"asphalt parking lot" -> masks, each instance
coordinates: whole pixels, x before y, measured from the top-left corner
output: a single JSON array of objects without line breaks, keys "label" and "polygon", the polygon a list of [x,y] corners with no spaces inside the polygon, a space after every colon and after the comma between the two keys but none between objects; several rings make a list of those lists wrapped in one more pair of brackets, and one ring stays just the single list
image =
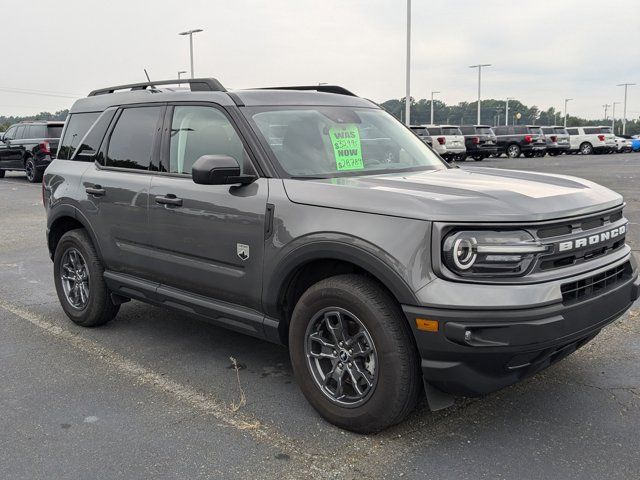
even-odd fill
[{"label": "asphalt parking lot", "polygon": [[[247,337],[174,313],[136,302],[125,304],[116,320],[98,329],[83,329],[72,324],[60,309],[52,280],[52,267],[45,245],[45,219],[40,186],[27,183],[22,175],[12,173],[0,182],[0,458],[1,478],[231,478],[532,478],[637,478],[640,473],[640,306],[638,302],[630,312],[578,352],[534,378],[484,398],[460,401],[450,409],[432,414],[424,405],[403,424],[373,437],[346,433],[324,422],[306,402],[292,378],[287,349]],[[625,195],[630,226],[629,242],[640,258],[640,154],[572,156],[509,160],[505,158],[463,163],[462,167],[515,168],[580,176],[603,184]],[[234,369],[231,358],[236,359],[239,369]]]}]

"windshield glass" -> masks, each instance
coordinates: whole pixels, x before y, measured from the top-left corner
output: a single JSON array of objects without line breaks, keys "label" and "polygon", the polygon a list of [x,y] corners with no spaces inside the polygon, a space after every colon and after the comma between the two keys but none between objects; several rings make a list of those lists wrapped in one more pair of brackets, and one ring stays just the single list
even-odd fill
[{"label": "windshield glass", "polygon": [[245,115],[264,138],[284,172],[291,177],[314,177],[331,178],[339,176],[362,175],[409,171],[441,169],[447,168],[439,158],[417,136],[386,112],[378,109],[343,107],[275,107],[243,108]]}]

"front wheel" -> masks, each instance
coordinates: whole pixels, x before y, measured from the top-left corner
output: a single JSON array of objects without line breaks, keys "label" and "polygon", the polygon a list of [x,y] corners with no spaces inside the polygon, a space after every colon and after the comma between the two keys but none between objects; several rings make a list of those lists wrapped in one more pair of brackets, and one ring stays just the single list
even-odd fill
[{"label": "front wheel", "polygon": [[59,300],[64,311],[73,322],[83,327],[93,327],[102,325],[114,318],[120,307],[113,303],[108,289],[103,278],[104,268],[86,231],[81,229],[76,229],[68,232],[63,235],[56,247],[54,257],[54,281]]},{"label": "front wheel", "polygon": [[402,421],[415,408],[421,389],[419,359],[410,328],[398,305],[386,290],[373,280],[360,275],[349,274],[332,277],[321,281],[311,287],[302,295],[293,312],[289,333],[290,354],[295,377],[306,398],[323,417],[337,426],[360,433],[374,433]]},{"label": "front wheel", "polygon": [[580,147],[580,153],[584,155],[589,155],[593,153],[594,151],[593,147],[590,143],[586,142],[584,142]]},{"label": "front wheel", "polygon": [[511,158],[517,158],[521,155],[521,151],[520,147],[516,144],[513,144],[508,147],[506,152],[508,157]]}]

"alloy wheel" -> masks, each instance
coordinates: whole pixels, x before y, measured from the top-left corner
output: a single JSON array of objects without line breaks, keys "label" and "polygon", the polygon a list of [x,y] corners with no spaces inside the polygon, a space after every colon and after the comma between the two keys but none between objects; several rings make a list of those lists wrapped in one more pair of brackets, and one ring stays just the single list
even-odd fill
[{"label": "alloy wheel", "polygon": [[316,314],[310,322],[305,335],[305,353],[309,369],[318,387],[331,402],[344,407],[356,407],[366,402],[376,387],[378,376],[378,363],[377,352],[372,338],[365,326],[354,314],[342,308],[333,307],[324,309]]},{"label": "alloy wheel", "polygon": [[88,305],[90,290],[88,269],[84,258],[80,252],[74,248],[69,248],[63,255],[61,260],[60,275],[60,279],[67,302],[74,308],[78,310],[82,310]]},{"label": "alloy wheel", "polygon": [[35,177],[35,167],[32,161],[31,162],[30,160],[26,162],[25,167],[25,171],[27,179],[32,183]]}]

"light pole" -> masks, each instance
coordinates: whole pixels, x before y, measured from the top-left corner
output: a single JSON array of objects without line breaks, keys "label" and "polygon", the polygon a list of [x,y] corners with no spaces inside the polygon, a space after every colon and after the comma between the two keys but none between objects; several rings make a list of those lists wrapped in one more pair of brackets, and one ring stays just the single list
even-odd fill
[{"label": "light pole", "polygon": [[431,107],[430,124],[433,125],[434,123],[434,94],[442,93],[439,91],[432,91],[431,94],[431,100],[430,109]]},{"label": "light pole", "polygon": [[508,126],[509,114],[509,101],[515,99],[512,97],[507,97],[506,101],[506,105],[505,122],[505,126]]},{"label": "light pole", "polygon": [[187,73],[186,71],[180,71],[176,72],[178,73],[178,80],[180,80],[181,79],[181,75]]},{"label": "light pole", "polygon": [[189,36],[190,46],[190,60],[191,74],[191,78],[194,78],[194,68],[193,45],[193,35],[194,33],[198,33],[204,31],[201,29],[194,29],[182,32],[178,34],[184,36],[188,35]]},{"label": "light pole", "polygon": [[478,98],[477,119],[477,124],[481,124],[481,72],[483,67],[493,66],[490,64],[480,64],[476,65],[473,65],[468,68],[478,68]]},{"label": "light pole", "polygon": [[567,125],[567,117],[568,119],[567,106],[568,102],[574,100],[571,98],[566,98],[564,101],[564,126],[566,129]]},{"label": "light pole", "polygon": [[604,108],[604,119],[606,122],[607,118],[608,107],[612,106],[609,104],[605,104],[601,106],[605,107]]},{"label": "light pole", "polygon": [[406,31],[407,29],[406,52],[406,85],[405,108],[405,123],[408,127],[410,124],[410,67],[411,37],[411,0],[407,0],[407,24]]},{"label": "light pole", "polygon": [[616,86],[624,86],[625,91],[624,95],[623,116],[623,122],[622,135],[626,134],[626,120],[627,114],[626,116],[627,108],[627,94],[628,86],[633,86],[637,84],[633,83],[622,83],[624,84],[619,84]]},{"label": "light pole", "polygon": [[620,104],[620,102],[612,102],[612,133],[616,134],[615,133],[615,111],[616,105]]}]

